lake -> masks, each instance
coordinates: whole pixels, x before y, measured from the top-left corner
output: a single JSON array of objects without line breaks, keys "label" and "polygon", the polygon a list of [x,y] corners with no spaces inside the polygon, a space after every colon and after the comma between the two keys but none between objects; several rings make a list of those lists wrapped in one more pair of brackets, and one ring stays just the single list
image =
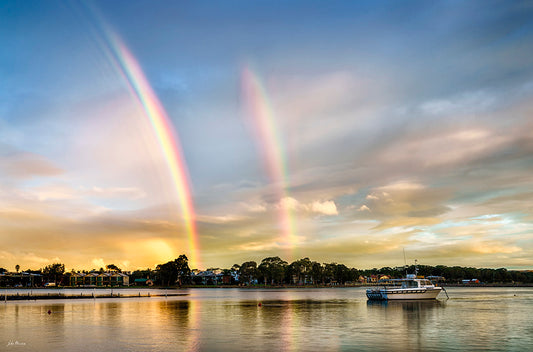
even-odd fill
[{"label": "lake", "polygon": [[[447,289],[450,300],[442,292],[437,301],[387,302],[367,302],[364,288],[298,289],[196,289],[170,290],[166,292],[185,294],[181,296],[157,297],[80,299],[70,300],[2,301],[5,290],[0,290],[0,315],[2,323],[0,333],[0,350],[25,351],[321,351],[473,351],[525,351],[533,347],[533,288],[451,288]],[[143,290],[127,289],[113,292],[162,294],[164,290]],[[95,290],[85,290],[89,296]]]}]

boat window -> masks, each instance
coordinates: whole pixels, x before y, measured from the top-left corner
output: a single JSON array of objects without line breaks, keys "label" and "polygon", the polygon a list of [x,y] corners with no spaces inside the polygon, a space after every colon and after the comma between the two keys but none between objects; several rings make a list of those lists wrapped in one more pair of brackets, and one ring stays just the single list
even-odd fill
[{"label": "boat window", "polygon": [[418,286],[417,282],[413,280],[410,280],[402,282],[402,288],[417,288]]}]

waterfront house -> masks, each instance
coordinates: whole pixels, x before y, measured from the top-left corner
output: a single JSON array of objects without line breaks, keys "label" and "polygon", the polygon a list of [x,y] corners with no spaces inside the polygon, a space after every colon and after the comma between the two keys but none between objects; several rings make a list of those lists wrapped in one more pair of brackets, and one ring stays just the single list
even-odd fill
[{"label": "waterfront house", "polygon": [[83,286],[85,281],[85,279],[84,281],[86,275],[87,274],[78,272],[76,273],[71,273],[70,278],[70,286]]},{"label": "waterfront house", "polygon": [[110,278],[110,282],[111,286],[129,286],[129,276],[123,273],[115,272],[111,274]]},{"label": "waterfront house", "polygon": [[145,278],[138,278],[134,280],[134,285],[137,286],[153,286],[153,281],[149,279]]},{"label": "waterfront house", "polygon": [[29,287],[38,286],[42,285],[42,275],[34,272],[16,272],[18,273],[10,272],[4,272],[0,274],[0,287]]},{"label": "waterfront house", "polygon": [[201,271],[193,272],[193,282],[198,283],[196,284],[211,285],[215,285],[219,283],[219,278],[221,282],[222,280],[222,274],[217,274],[216,272],[209,270],[205,270],[207,271]]},{"label": "waterfront house", "polygon": [[73,286],[129,286],[129,277],[127,274],[115,272],[105,272],[103,273],[91,272],[89,273],[72,273],[70,279],[70,285]]}]

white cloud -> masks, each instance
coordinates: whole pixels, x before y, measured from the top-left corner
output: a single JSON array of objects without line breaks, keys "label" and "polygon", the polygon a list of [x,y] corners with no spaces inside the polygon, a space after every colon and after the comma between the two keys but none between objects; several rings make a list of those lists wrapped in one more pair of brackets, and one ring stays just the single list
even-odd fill
[{"label": "white cloud", "polygon": [[335,202],[331,200],[323,201],[314,201],[310,203],[300,203],[297,199],[290,197],[286,197],[281,199],[281,200],[277,206],[277,208],[285,209],[293,211],[300,211],[313,213],[327,215],[337,215],[338,211]]},{"label": "white cloud", "polygon": [[[389,192],[400,191],[409,191],[420,190],[425,188],[425,186],[417,182],[407,180],[398,181],[381,187],[375,188],[376,191],[381,191],[381,194],[385,197],[389,196]],[[377,197],[375,198],[366,198],[369,199],[378,199]],[[374,192],[371,194],[375,194]]]},{"label": "white cloud", "polygon": [[101,258],[95,258],[92,260],[92,264],[95,265],[96,268],[104,268],[105,266],[104,260]]},{"label": "white cloud", "polygon": [[301,204],[295,198],[289,197],[285,197],[281,199],[278,205],[278,208],[285,209],[293,210],[293,211],[298,209],[301,208]]},{"label": "white cloud", "polygon": [[316,213],[320,213],[326,215],[338,215],[338,211],[336,205],[333,201],[326,201],[322,202],[318,201],[316,201],[311,204],[311,211],[315,212]]},{"label": "white cloud", "polygon": [[359,209],[358,207],[358,211],[370,211],[369,207],[365,205],[362,205]]}]

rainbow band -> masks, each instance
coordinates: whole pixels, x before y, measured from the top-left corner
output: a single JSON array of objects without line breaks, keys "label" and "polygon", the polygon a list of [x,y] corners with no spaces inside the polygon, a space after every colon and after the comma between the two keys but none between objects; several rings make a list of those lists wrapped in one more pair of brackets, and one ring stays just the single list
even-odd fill
[{"label": "rainbow band", "polygon": [[172,124],[158,98],[152,89],[136,59],[115,32],[107,31],[110,42],[110,46],[121,73],[127,82],[131,93],[140,104],[154,131],[170,171],[176,193],[180,203],[188,237],[189,251],[189,263],[192,268],[200,267],[198,236],[195,219],[195,214],[189,185],[187,167],[181,151],[178,137],[174,131]]},{"label": "rainbow band", "polygon": [[282,236],[282,245],[287,248],[290,256],[290,252],[296,243],[294,219],[293,221],[292,209],[289,199],[287,189],[287,169],[283,149],[283,144],[279,135],[273,111],[265,90],[258,76],[246,65],[242,72],[242,83],[243,89],[258,135],[256,139],[262,151],[268,172],[271,179],[277,187],[279,202],[279,224],[281,228]]}]

